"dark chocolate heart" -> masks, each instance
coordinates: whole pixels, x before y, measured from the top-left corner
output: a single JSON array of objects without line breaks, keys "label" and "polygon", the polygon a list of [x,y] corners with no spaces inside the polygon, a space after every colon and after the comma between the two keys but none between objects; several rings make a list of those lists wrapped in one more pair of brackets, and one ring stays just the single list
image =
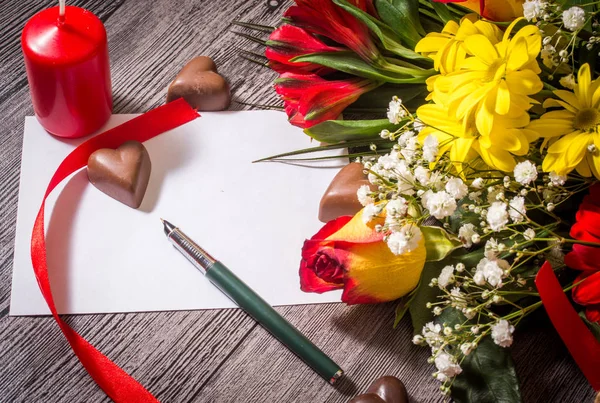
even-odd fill
[{"label": "dark chocolate heart", "polygon": [[350,163],[339,171],[332,181],[322,197],[319,210],[319,221],[326,222],[345,215],[354,215],[364,207],[359,202],[357,196],[357,190],[363,185],[367,185],[372,186],[363,172],[364,168],[361,163]]},{"label": "dark chocolate heart", "polygon": [[380,398],[377,394],[371,393],[366,393],[357,396],[351,400],[350,401],[349,403],[384,403],[386,402]]},{"label": "dark chocolate heart", "polygon": [[209,58],[205,56],[198,56],[187,63],[178,74],[170,85],[168,89],[166,102],[170,102],[176,99],[183,97],[192,107],[202,111],[217,111],[226,110],[229,106],[231,99],[229,84],[217,71],[215,63]]},{"label": "dark chocolate heart", "polygon": [[149,180],[151,169],[150,157],[146,149],[139,141],[127,141],[115,150],[111,149],[100,149],[91,154],[88,160],[87,172],[89,180],[96,188],[115,199],[133,208],[138,208],[142,202]]},{"label": "dark chocolate heart", "polygon": [[372,383],[367,390],[367,393],[373,393],[381,397],[385,403],[408,403],[408,396],[405,385],[397,378],[393,376],[383,376]]}]

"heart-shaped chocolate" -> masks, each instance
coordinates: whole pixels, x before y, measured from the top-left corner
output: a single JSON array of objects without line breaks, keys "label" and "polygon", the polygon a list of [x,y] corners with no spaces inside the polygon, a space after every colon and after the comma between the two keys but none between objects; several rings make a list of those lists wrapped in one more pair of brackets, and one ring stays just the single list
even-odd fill
[{"label": "heart-shaped chocolate", "polygon": [[203,56],[198,56],[187,63],[178,74],[170,85],[168,89],[166,102],[170,102],[181,97],[182,97],[194,108],[201,111],[217,111],[226,110],[229,106],[231,99],[229,84],[217,71],[216,65],[209,57]]},{"label": "heart-shaped chocolate", "polygon": [[139,141],[127,141],[115,150],[111,149],[100,149],[91,154],[88,160],[87,170],[89,181],[102,192],[123,203],[133,208],[138,208],[142,201],[149,181],[151,170],[151,164],[150,157],[146,149]]},{"label": "heart-shaped chocolate", "polygon": [[362,185],[367,185],[372,186],[363,172],[364,168],[361,163],[350,163],[340,170],[334,178],[321,199],[319,211],[319,221],[326,222],[345,215],[353,215],[362,209],[362,205],[358,202],[357,191]]},{"label": "heart-shaped chocolate", "polygon": [[408,395],[404,384],[397,378],[393,376],[383,376],[372,383],[364,394],[359,395],[350,401],[350,403],[408,403]]}]

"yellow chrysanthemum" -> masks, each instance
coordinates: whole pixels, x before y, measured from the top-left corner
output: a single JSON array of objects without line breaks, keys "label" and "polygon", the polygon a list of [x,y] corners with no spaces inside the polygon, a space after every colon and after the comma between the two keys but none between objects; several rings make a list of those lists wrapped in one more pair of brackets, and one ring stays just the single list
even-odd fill
[{"label": "yellow chrysanthemum", "polygon": [[575,169],[580,175],[587,177],[594,176],[600,180],[600,79],[591,80],[591,74],[589,65],[585,64],[580,67],[578,74],[578,81],[574,91],[558,90],[553,92],[559,99],[548,99],[543,103],[544,108],[553,107],[559,107],[560,109],[545,113],[537,120],[532,121],[527,128],[537,132],[540,137],[548,138],[550,145],[542,165],[543,170],[547,172],[554,171],[561,175],[565,175]]},{"label": "yellow chrysanthemum", "polygon": [[[448,106],[450,114],[467,124],[474,118],[477,129],[482,135],[490,135],[496,118],[500,117],[522,119],[526,112],[536,101],[529,97],[542,89],[543,85],[538,75],[541,71],[536,60],[541,48],[541,36],[537,27],[532,25],[525,26],[510,39],[511,31],[519,20],[515,20],[504,33],[502,41],[494,44],[484,35],[478,34],[470,36],[464,40],[464,45],[469,56],[461,64],[459,70],[440,77],[435,81],[433,100],[440,99]],[[443,94],[436,95],[436,90]]]},{"label": "yellow chrysanthemum", "polygon": [[464,170],[463,163],[472,161],[478,154],[485,164],[492,168],[507,172],[512,171],[516,163],[514,155],[521,156],[527,154],[530,143],[538,138],[537,133],[523,128],[529,123],[529,115],[526,114],[517,119],[500,116],[496,119],[493,129],[487,136],[479,133],[473,121],[465,126],[464,122],[451,115],[445,106],[437,104],[427,104],[420,107],[417,111],[418,118],[426,125],[419,134],[419,140],[422,144],[427,136],[432,135],[438,139],[439,145],[439,156],[447,153],[457,172],[462,174]]},{"label": "yellow chrysanthemum", "polygon": [[464,44],[465,39],[472,35],[482,34],[494,44],[500,42],[502,35],[501,31],[493,24],[479,20],[475,14],[471,14],[466,16],[461,20],[460,25],[451,20],[446,24],[441,33],[432,32],[418,42],[414,50],[434,60],[434,68],[442,74],[447,74],[458,69],[467,54]]}]

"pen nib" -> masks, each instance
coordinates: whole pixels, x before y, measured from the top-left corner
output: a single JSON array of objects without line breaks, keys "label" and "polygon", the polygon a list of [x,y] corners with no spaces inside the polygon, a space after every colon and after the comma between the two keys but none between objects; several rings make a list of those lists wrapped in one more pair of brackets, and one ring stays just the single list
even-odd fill
[{"label": "pen nib", "polygon": [[168,236],[169,236],[172,231],[176,228],[174,225],[167,221],[161,218],[161,222],[163,223],[165,235]]}]

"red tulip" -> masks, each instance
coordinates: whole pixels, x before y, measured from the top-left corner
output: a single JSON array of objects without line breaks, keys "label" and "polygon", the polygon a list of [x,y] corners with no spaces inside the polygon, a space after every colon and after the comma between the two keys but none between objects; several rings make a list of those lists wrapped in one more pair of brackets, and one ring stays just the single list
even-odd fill
[{"label": "red tulip", "polygon": [[[375,44],[372,40],[367,26],[349,13],[329,0],[295,0],[297,5],[291,7],[285,12],[284,16],[291,19],[293,24],[301,27],[312,33],[324,36],[351,49],[366,61],[372,61],[378,59],[380,55]],[[355,5],[365,11],[373,9],[368,0],[349,0]]]},{"label": "red tulip", "polygon": [[332,52],[343,51],[344,48],[329,46],[313,36],[302,28],[290,25],[283,25],[277,29],[270,35],[265,52],[265,56],[269,59],[269,67],[279,73],[292,72],[299,73],[314,72],[322,74],[333,70],[317,64],[305,62],[291,62],[292,58],[318,52]]},{"label": "red tulip", "polygon": [[426,258],[426,248],[422,240],[415,250],[397,256],[392,253],[383,239],[383,235],[364,223],[361,211],[353,217],[345,216],[329,222],[316,234],[304,243],[300,268],[300,283],[302,291],[321,293],[336,289],[343,289],[342,302],[349,304],[376,303],[394,300],[410,292],[418,283]]},{"label": "red tulip", "polygon": [[343,80],[326,80],[314,74],[306,74],[284,73],[275,81],[275,91],[283,97],[285,109],[291,123],[302,128],[307,128],[324,121],[337,118],[347,106],[356,101],[359,96],[377,87],[381,84],[370,79],[354,78]]},{"label": "red tulip", "polygon": [[[583,271],[576,279],[575,282],[583,281],[573,288],[572,295],[575,302],[586,307],[586,317],[591,321],[600,323],[600,248],[576,244],[570,253],[565,256],[565,263],[572,268]],[[590,189],[590,194],[585,197],[576,215],[576,223],[571,227],[570,235],[575,239],[591,242],[600,243],[600,184],[595,184]]]}]

